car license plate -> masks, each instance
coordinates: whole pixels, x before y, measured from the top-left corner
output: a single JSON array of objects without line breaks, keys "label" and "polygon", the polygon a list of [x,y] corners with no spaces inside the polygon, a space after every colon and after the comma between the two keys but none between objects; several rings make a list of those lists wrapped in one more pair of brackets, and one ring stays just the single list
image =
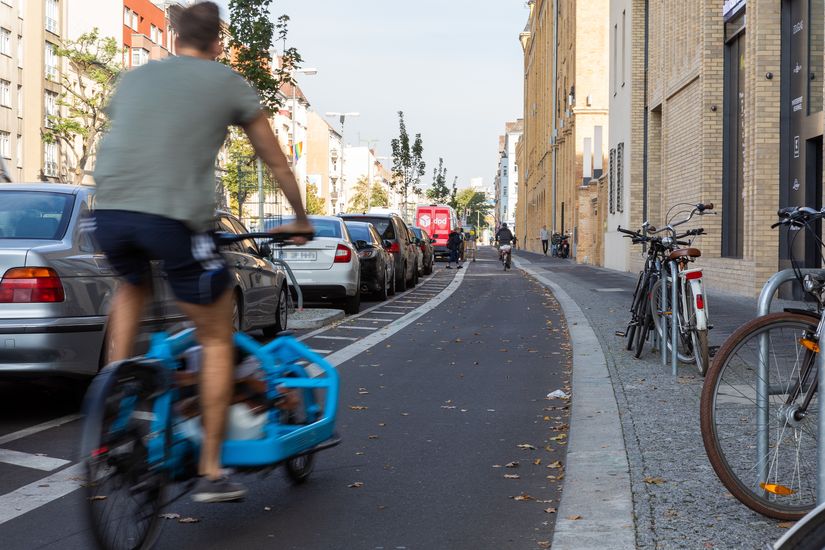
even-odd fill
[{"label": "car license plate", "polygon": [[307,251],[299,250],[297,251],[284,251],[284,259],[290,261],[288,260],[297,261],[315,261],[317,258],[317,253],[314,251]]}]

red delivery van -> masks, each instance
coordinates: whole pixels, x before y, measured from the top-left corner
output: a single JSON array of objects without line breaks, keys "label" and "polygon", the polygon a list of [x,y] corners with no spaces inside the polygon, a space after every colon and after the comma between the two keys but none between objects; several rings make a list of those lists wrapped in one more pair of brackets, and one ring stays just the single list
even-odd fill
[{"label": "red delivery van", "polygon": [[453,208],[447,205],[421,205],[417,207],[415,222],[416,226],[427,231],[433,240],[434,253],[437,257],[448,256],[447,242],[450,231],[454,228],[459,226],[458,218]]}]

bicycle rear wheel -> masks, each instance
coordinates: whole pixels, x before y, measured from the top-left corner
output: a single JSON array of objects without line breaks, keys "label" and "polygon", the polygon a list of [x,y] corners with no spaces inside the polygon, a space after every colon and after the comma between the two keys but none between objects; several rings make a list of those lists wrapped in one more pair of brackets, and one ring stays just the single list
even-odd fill
[{"label": "bicycle rear wheel", "polygon": [[140,550],[150,548],[159,534],[160,514],[165,499],[166,479],[163,472],[149,465],[148,447],[150,424],[146,419],[151,412],[158,387],[151,369],[139,364],[122,363],[111,367],[96,378],[86,397],[86,418],[83,430],[83,452],[87,473],[88,509],[94,536],[101,547],[110,550]]},{"label": "bicycle rear wheel", "polygon": [[[707,373],[701,397],[700,420],[703,440],[709,460],[720,480],[735,497],[755,511],[776,519],[793,520],[801,518],[816,505],[818,401],[815,353],[804,344],[813,338],[819,319],[805,315],[781,312],[757,318],[742,326],[723,345]],[[767,387],[766,410],[760,408],[756,396],[761,387]],[[761,410],[765,424],[761,444],[757,422]],[[767,380],[760,378],[760,363],[768,376]]]},{"label": "bicycle rear wheel", "polygon": [[654,285],[648,285],[648,288],[643,290],[639,305],[638,322],[635,337],[635,346],[634,357],[637,359],[641,357],[648,334],[653,324],[650,308],[650,287]]},{"label": "bicycle rear wheel", "polygon": [[[663,321],[663,317],[662,313],[666,306],[662,306],[661,295],[661,290],[662,280],[658,280],[652,289],[650,302],[652,322],[661,342],[663,342],[667,345],[668,353],[672,353],[671,333],[663,334],[664,327],[668,326]],[[687,363],[693,363],[695,360],[691,335],[681,331],[682,326],[678,327],[677,357],[680,362]],[[685,315],[680,302],[678,312],[680,325],[684,324]],[[668,280],[666,291],[668,297],[671,296],[671,285]]]},{"label": "bicycle rear wheel", "polygon": [[639,312],[641,306],[642,296],[643,292],[639,289],[645,288],[647,280],[647,271],[642,271],[639,276],[633,295],[632,303],[630,308],[631,314],[631,318],[626,331],[626,348],[628,351],[633,349],[635,341],[634,338],[640,319]]}]

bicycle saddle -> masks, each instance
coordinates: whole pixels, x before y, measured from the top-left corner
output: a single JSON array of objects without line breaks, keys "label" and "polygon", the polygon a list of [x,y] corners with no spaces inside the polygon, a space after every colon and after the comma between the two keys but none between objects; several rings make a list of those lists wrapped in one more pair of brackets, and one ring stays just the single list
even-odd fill
[{"label": "bicycle saddle", "polygon": [[701,251],[696,248],[680,248],[680,249],[673,250],[669,256],[669,260],[675,260],[680,258],[687,257],[695,258],[701,256]]}]

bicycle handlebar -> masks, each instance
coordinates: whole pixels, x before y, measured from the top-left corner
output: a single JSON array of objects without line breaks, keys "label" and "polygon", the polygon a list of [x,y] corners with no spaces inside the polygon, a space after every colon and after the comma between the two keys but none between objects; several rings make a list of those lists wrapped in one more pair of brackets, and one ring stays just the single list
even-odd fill
[{"label": "bicycle handlebar", "polygon": [[308,240],[312,240],[314,236],[314,232],[288,233],[252,232],[240,234],[236,234],[225,232],[215,232],[214,237],[215,241],[218,246],[223,246],[250,239],[261,239],[281,244],[286,243],[296,238],[304,238]]}]

